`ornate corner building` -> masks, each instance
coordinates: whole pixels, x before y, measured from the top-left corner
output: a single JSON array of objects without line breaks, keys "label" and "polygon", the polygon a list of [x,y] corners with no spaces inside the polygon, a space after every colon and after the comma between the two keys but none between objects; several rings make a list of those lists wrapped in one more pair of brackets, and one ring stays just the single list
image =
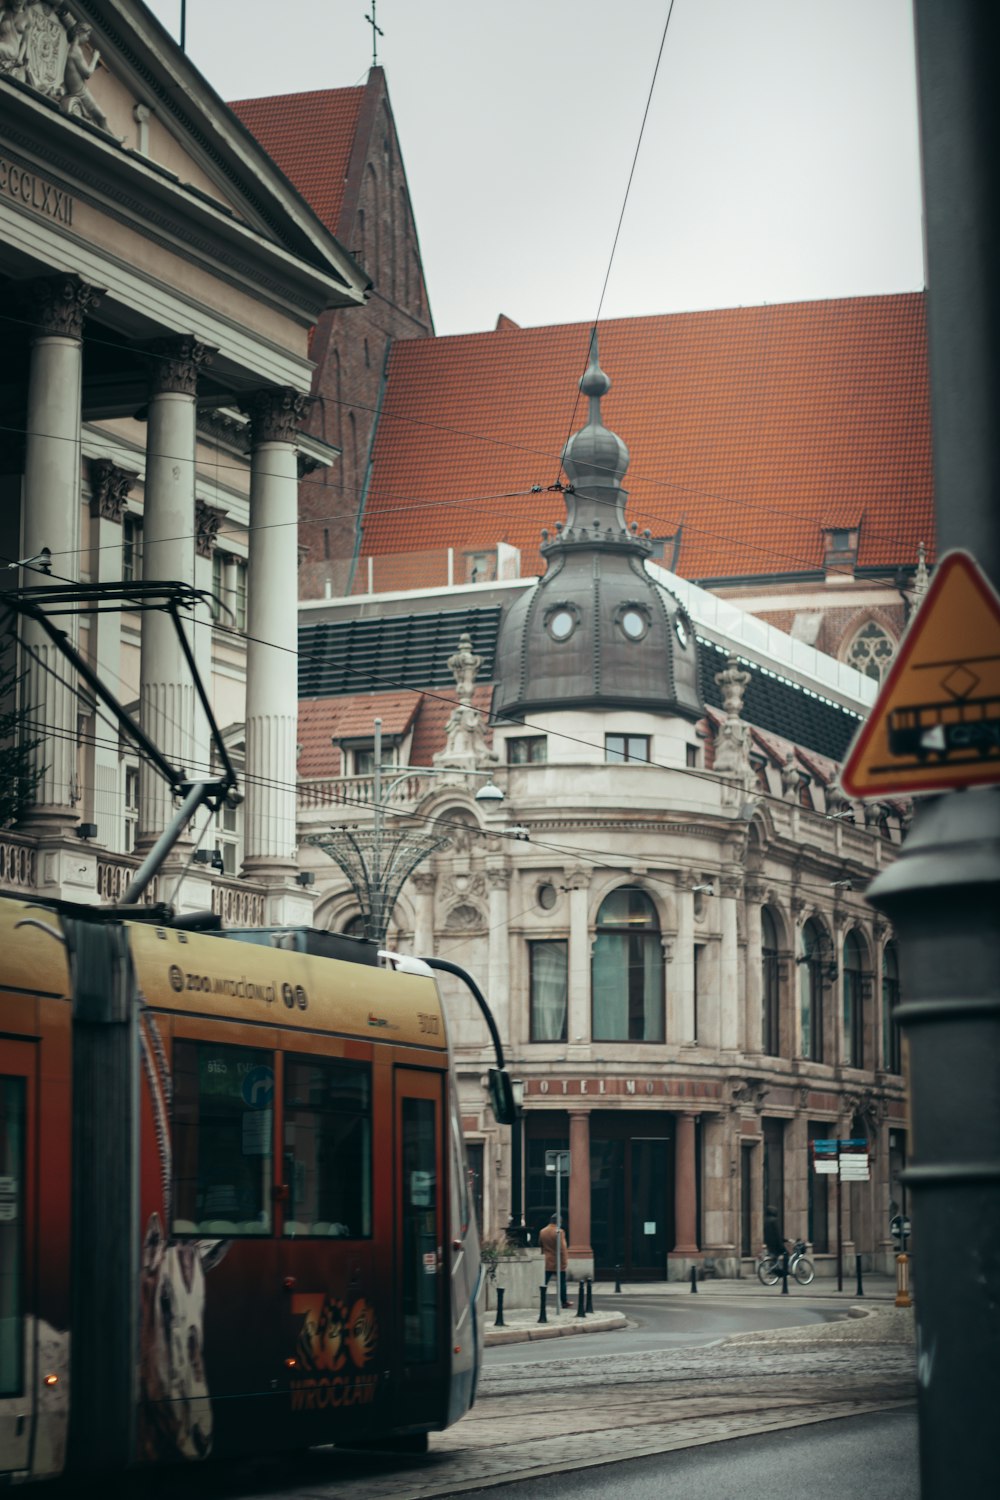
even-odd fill
[{"label": "ornate corner building", "polygon": [[[610,386],[594,341],[581,387],[590,412],[563,452],[566,514],[542,535],[542,577],[383,598],[377,615],[351,600],[302,610],[300,816],[324,927],[363,931],[358,896],[319,851],[372,813],[371,734],[377,716],[392,773],[384,814],[396,828],[425,831],[428,853],[397,895],[389,938],[412,953],[437,953],[469,968],[490,997],[523,1097],[523,1121],[512,1131],[495,1127],[485,1097],[488,1036],[456,983],[447,987],[466,1141],[486,1233],[523,1221],[534,1236],[556,1206],[548,1154],[569,1149],[571,1170],[564,1188],[571,1263],[577,1271],[637,1279],[686,1276],[694,1263],[737,1275],[760,1250],[765,1205],[778,1206],[788,1235],[810,1240],[822,1269],[833,1270],[835,1191],[810,1169],[813,1140],[864,1139],[872,1157],[872,1180],[843,1190],[844,1249],[882,1267],[893,1253],[888,1221],[903,1205],[905,1102],[896,1007],[899,973],[893,936],[864,903],[862,889],[898,848],[909,813],[904,805],[850,806],[836,792],[836,766],[875,693],[872,679],[733,609],[720,629],[718,599],[654,564],[650,536],[626,521],[627,446],[603,425],[600,406]],[[476,797],[486,776],[504,800]],[[353,691],[359,673],[376,691]]]}]

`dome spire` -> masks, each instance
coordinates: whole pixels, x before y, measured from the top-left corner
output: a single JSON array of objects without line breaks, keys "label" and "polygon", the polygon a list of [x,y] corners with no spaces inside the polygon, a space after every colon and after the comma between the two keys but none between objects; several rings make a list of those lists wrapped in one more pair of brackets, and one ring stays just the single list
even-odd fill
[{"label": "dome spire", "polygon": [[600,400],[610,390],[611,380],[600,366],[598,348],[598,331],[596,323],[591,332],[588,366],[579,383],[579,390],[589,399],[588,423],[568,440],[562,456],[563,468],[576,494],[566,494],[567,527],[576,528],[578,513],[582,524],[601,517],[603,507],[612,508],[617,529],[626,530],[624,511],[627,494],[620,486],[629,463],[629,450],[619,436],[602,425]]}]

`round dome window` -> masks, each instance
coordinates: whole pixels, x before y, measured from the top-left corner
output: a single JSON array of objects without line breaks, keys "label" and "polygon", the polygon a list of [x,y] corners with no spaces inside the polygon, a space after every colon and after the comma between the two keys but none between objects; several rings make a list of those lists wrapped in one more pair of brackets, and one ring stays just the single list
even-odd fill
[{"label": "round dome window", "polygon": [[677,638],[682,648],[686,648],[689,638],[686,624],[682,616],[678,614],[674,620],[674,627]]},{"label": "round dome window", "polygon": [[551,635],[557,641],[567,640],[573,632],[576,625],[576,619],[573,613],[567,609],[557,609],[548,620],[548,628]]},{"label": "round dome window", "polygon": [[632,640],[641,640],[647,632],[649,627],[648,617],[638,609],[630,608],[625,610],[621,616],[620,623],[625,634]]}]

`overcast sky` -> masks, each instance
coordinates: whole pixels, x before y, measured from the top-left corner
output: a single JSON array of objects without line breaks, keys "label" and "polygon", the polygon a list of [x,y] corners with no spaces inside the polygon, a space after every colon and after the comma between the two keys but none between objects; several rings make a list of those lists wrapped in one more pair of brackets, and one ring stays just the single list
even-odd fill
[{"label": "overcast sky", "polygon": [[[924,285],[911,0],[675,0],[601,317],[914,290]],[[416,217],[430,299],[438,334],[490,329],[501,311],[524,326],[590,320],[596,316],[670,0],[377,0],[379,60],[386,74]],[[372,37],[366,0],[187,0],[187,52],[225,99],[357,85],[368,75]],[[147,0],[166,26],[179,35],[180,0]]]}]

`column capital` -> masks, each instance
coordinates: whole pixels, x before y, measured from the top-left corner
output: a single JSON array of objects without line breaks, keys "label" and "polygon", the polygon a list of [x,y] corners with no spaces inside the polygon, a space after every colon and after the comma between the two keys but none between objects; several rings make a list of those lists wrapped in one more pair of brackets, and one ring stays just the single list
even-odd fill
[{"label": "column capital", "polygon": [[144,346],[150,380],[150,396],[169,394],[196,395],[199,372],[210,365],[215,351],[200,342],[193,336],[183,335],[157,339]]},{"label": "column capital", "polygon": [[211,558],[218,531],[228,512],[224,509],[211,506],[197,497],[195,503],[195,536],[196,554],[203,558]]},{"label": "column capital", "polygon": [[727,899],[738,899],[742,893],[743,885],[742,877],[735,875],[725,875],[720,877],[719,882],[720,895]]},{"label": "column capital", "polygon": [[112,460],[105,458],[90,459],[89,472],[91,492],[90,503],[90,513],[93,518],[99,517],[120,524],[125,510],[128,495],[137,477],[136,473],[127,471],[117,466]]},{"label": "column capital", "polygon": [[565,886],[569,891],[582,890],[588,890],[592,880],[592,871],[581,866],[567,868],[564,876]]},{"label": "column capital", "polygon": [[433,895],[436,887],[438,877],[434,871],[418,871],[411,873],[410,880],[417,893],[421,895]]},{"label": "column capital", "polygon": [[312,403],[312,399],[290,387],[261,388],[240,400],[240,409],[250,417],[253,447],[265,442],[294,443],[299,432],[300,426]]},{"label": "column capital", "polygon": [[485,874],[488,887],[495,890],[505,890],[509,887],[512,876],[511,869],[503,867],[487,867]]},{"label": "column capital", "polygon": [[61,276],[43,277],[23,284],[19,290],[19,298],[30,311],[35,327],[35,336],[58,336],[81,340],[85,318],[99,303],[103,290],[92,286],[73,272]]},{"label": "column capital", "polygon": [[754,905],[763,905],[767,895],[767,887],[762,882],[750,879],[745,883],[745,895],[748,902]]}]

